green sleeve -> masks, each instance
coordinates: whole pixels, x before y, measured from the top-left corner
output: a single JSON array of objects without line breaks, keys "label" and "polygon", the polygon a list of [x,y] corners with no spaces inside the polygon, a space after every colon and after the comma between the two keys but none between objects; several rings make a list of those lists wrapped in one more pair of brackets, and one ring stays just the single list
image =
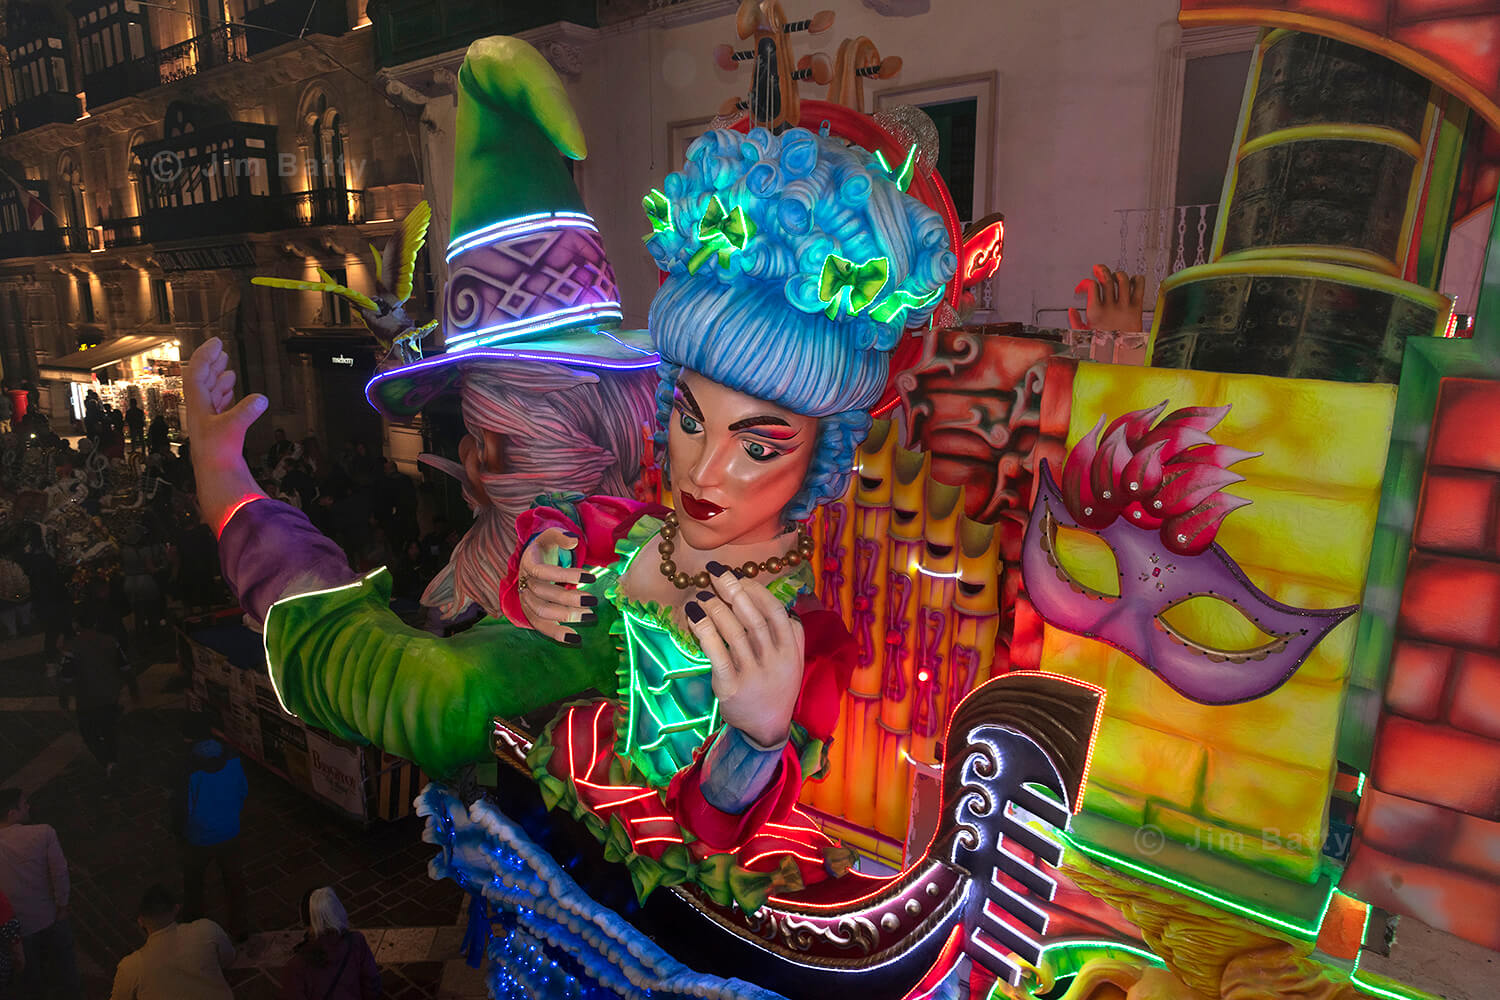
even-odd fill
[{"label": "green sleeve", "polygon": [[487,619],[457,636],[442,638],[406,625],[389,608],[391,577],[384,568],[344,588],[281,600],[267,612],[264,634],[270,676],[284,708],[308,724],[354,742],[368,742],[414,762],[432,777],[448,777],[465,764],[490,760],[489,731],[492,718],[516,716],[593,689],[612,696],[616,688],[617,645],[610,630],[617,613],[609,601],[600,599],[596,623],[575,626],[584,643],[570,648],[501,620]]}]

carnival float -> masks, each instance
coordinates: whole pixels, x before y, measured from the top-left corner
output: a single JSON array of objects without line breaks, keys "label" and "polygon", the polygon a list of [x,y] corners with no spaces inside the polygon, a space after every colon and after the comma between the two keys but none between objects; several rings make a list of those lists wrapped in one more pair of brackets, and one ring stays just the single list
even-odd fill
[{"label": "carnival float", "polygon": [[[423,600],[451,615],[478,603],[485,620],[447,639],[406,627],[389,611],[389,574],[357,575],[295,509],[264,497],[236,456],[264,402],[235,398],[226,354],[212,341],[193,357],[187,397],[202,507],[219,529],[225,576],[260,629],[278,703],[310,726],[415,761],[432,780],[416,800],[435,853],[430,872],[471,894],[469,949],[496,997],[1243,998],[1424,997],[1377,972],[1397,914],[1493,949],[1500,939],[1500,749],[1493,692],[1500,600],[1495,518],[1500,422],[1494,273],[1487,274],[1469,338],[1453,338],[1453,301],[1434,290],[1456,201],[1479,168],[1465,134],[1500,123],[1494,55],[1452,47],[1395,10],[1331,16],[1326,5],[1183,2],[1183,23],[1262,23],[1209,262],[1163,281],[1142,364],[1118,363],[1116,330],[966,329],[966,295],[1002,265],[1003,218],[960,229],[920,110],[864,114],[860,81],[899,70],[867,37],[846,41],[836,61],[795,55],[798,35],[831,28],[831,15],[789,20],[774,0],[744,0],[718,63],[748,68],[749,84],[645,200],[646,247],[663,275],[646,331],[621,331],[619,292],[598,232],[563,163],[587,148],[561,82],[533,48],[510,37],[476,41],[461,72],[442,353],[422,358],[414,319],[380,331],[390,361],[367,387],[368,402],[395,421],[456,393],[468,432],[456,460],[427,459],[460,482],[477,524]],[[380,319],[404,296],[425,213],[382,258],[401,287],[364,300]],[[807,80],[829,88],[825,102],[798,96]]]}]

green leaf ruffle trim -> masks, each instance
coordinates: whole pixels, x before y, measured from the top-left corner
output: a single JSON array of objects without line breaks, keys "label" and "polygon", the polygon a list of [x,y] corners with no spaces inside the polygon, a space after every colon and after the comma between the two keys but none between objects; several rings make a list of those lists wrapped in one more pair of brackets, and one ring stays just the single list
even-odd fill
[{"label": "green leaf ruffle trim", "polygon": [[[691,883],[701,888],[717,905],[737,905],[742,911],[754,914],[766,901],[770,894],[800,891],[804,885],[801,873],[790,854],[783,856],[778,869],[770,873],[751,872],[738,865],[736,855],[721,852],[698,861],[687,845],[697,839],[679,824],[678,829],[685,843],[668,845],[659,860],[636,852],[623,822],[615,815],[604,821],[577,798],[575,785],[552,774],[547,768],[555,748],[551,740],[553,728],[550,724],[539,736],[526,760],[548,809],[562,811],[583,824],[602,846],[607,861],[623,863],[629,871],[638,900],[642,903],[658,888]],[[633,766],[616,755],[610,765],[610,783],[621,785],[642,785]]]}]

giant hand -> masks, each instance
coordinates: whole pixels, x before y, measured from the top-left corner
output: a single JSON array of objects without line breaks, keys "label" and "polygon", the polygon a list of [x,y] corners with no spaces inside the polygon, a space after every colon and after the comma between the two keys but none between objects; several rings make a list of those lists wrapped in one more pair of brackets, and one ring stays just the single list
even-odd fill
[{"label": "giant hand", "polygon": [[805,646],[802,626],[766,586],[754,580],[738,578],[733,571],[719,563],[709,563],[714,593],[702,591],[685,608],[691,629],[712,666],[712,685],[724,721],[764,747],[776,747],[788,739],[792,716],[801,691]]},{"label": "giant hand", "polygon": [[1074,307],[1069,309],[1070,326],[1075,330],[1089,329],[1118,332],[1141,332],[1143,324],[1144,300],[1144,275],[1129,276],[1125,271],[1112,271],[1108,266],[1100,264],[1092,268],[1092,277],[1083,279],[1075,289],[1075,294],[1087,294],[1088,300],[1084,312]]},{"label": "giant hand", "polygon": [[243,458],[246,429],[267,409],[267,398],[258,394],[246,396],[232,406],[236,375],[228,366],[229,359],[220,339],[215,336],[198,347],[190,359],[184,385],[188,432],[198,493],[197,497],[204,521],[220,532],[226,519],[243,497],[262,493]]}]

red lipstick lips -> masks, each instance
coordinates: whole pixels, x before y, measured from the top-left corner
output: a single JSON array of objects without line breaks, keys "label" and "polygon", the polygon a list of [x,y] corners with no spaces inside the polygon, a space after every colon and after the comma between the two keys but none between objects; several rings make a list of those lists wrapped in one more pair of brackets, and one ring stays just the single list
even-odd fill
[{"label": "red lipstick lips", "polygon": [[706,521],[723,512],[724,508],[710,502],[698,499],[685,492],[679,494],[682,509],[692,518],[699,521]]}]

